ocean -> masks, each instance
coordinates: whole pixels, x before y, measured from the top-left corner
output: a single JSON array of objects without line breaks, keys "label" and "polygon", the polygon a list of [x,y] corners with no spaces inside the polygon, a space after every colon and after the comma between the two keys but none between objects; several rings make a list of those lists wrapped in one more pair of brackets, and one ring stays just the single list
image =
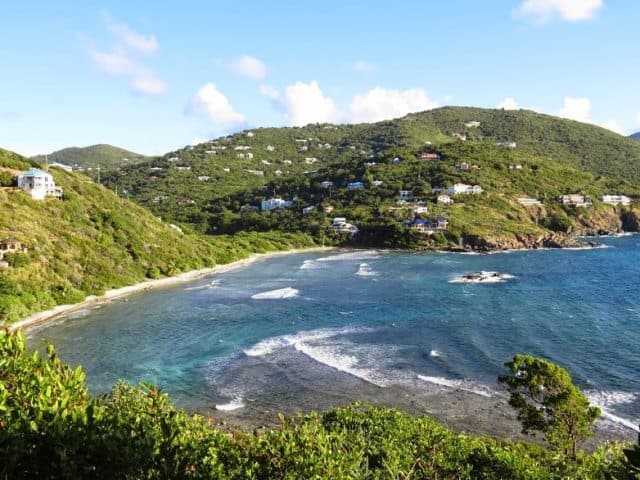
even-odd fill
[{"label": "ocean", "polygon": [[[514,415],[507,413],[505,390],[497,383],[497,377],[507,371],[503,364],[519,352],[544,357],[565,367],[592,401],[601,407],[612,426],[633,432],[640,419],[640,236],[597,239],[605,245],[594,249],[517,251],[491,254],[414,253],[368,250],[302,253],[268,258],[236,270],[153,291],[73,313],[29,332],[30,346],[39,347],[42,338],[53,342],[62,360],[83,366],[91,393],[105,393],[120,378],[132,383],[147,381],[162,387],[178,406],[238,422],[260,423],[260,418],[282,411],[288,414],[328,408],[358,400],[404,408],[412,412],[432,414],[450,426],[480,432],[509,434]],[[473,272],[497,272],[469,278]]]}]

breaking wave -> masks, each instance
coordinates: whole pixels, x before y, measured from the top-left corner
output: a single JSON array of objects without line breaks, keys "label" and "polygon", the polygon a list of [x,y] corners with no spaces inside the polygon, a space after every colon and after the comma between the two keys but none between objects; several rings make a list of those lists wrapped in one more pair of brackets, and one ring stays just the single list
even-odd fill
[{"label": "breaking wave", "polygon": [[297,289],[290,287],[279,289],[258,293],[251,296],[251,298],[255,300],[272,299],[283,299],[297,297],[299,293]]}]

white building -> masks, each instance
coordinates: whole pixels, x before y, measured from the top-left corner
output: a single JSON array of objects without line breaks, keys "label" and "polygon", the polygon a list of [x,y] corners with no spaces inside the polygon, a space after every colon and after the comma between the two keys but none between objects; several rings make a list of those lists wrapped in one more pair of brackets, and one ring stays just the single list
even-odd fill
[{"label": "white building", "polygon": [[623,195],[602,195],[601,200],[604,203],[615,205],[628,205],[631,203],[631,199],[627,196]]},{"label": "white building", "polygon": [[480,127],[481,123],[482,122],[478,121],[473,120],[475,121],[470,121],[466,123],[465,122],[465,127],[470,128],[476,128]]},{"label": "white building", "polygon": [[478,185],[472,185],[461,183],[457,183],[453,185],[446,188],[446,193],[450,195],[467,194],[479,194],[483,192],[483,189]]},{"label": "white building", "polygon": [[335,217],[333,221],[329,228],[333,231],[340,233],[346,233],[352,236],[359,232],[357,226],[347,222],[345,217]]},{"label": "white building", "polygon": [[498,142],[497,141],[496,146],[500,146],[508,148],[516,148],[517,146],[516,142],[512,141],[501,141],[503,142]]},{"label": "white building", "polygon": [[18,187],[30,194],[33,199],[38,200],[42,200],[47,196],[58,198],[62,198],[62,189],[56,185],[52,175],[39,169],[33,168],[18,175]]},{"label": "white building", "polygon": [[307,206],[302,209],[302,213],[303,215],[307,215],[314,211],[315,211],[316,207],[314,206]]},{"label": "white building", "polygon": [[588,207],[592,206],[592,201],[590,197],[579,194],[569,194],[560,196],[560,202],[564,205],[572,206],[577,207]]},{"label": "white building", "polygon": [[285,208],[289,207],[293,204],[291,201],[284,200],[280,198],[270,198],[261,202],[261,211],[268,211]]},{"label": "white building", "polygon": [[440,204],[450,204],[454,203],[454,200],[448,195],[444,194],[440,194],[437,198],[437,203]]},{"label": "white building", "polygon": [[334,182],[332,181],[324,181],[320,183],[320,187],[324,189],[334,188]]},{"label": "white building", "polygon": [[518,203],[519,203],[524,206],[529,206],[540,205],[543,203],[539,200],[534,198],[523,197],[521,197],[517,199]]}]

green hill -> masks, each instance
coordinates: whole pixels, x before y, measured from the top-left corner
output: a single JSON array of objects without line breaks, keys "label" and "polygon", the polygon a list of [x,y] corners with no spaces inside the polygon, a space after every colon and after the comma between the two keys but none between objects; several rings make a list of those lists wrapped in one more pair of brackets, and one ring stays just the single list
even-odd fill
[{"label": "green hill", "polygon": [[[105,144],[99,144],[86,147],[72,147],[63,149],[46,155],[47,158],[50,163],[57,162],[71,166],[75,169],[93,169],[99,167],[103,169],[112,169],[141,162],[153,158],[117,147]],[[38,155],[31,158],[40,163],[45,163],[45,155]]]},{"label": "green hill", "polygon": [[[310,244],[310,239],[302,235],[265,234],[260,236],[251,234],[210,239],[187,232],[182,233],[146,210],[95,183],[81,173],[70,173],[57,169],[50,169],[56,183],[64,192],[63,199],[47,198],[39,202],[18,188],[7,186],[0,188],[0,241],[12,237],[28,248],[28,253],[6,254],[4,259],[9,265],[0,269],[0,323],[17,320],[33,312],[45,310],[55,305],[79,302],[88,295],[101,293],[108,289],[129,285],[150,278],[175,275],[180,272],[227,262],[244,257],[253,252],[291,248]],[[35,162],[0,149],[0,179],[12,179],[20,171],[33,166]]]},{"label": "green hill", "polygon": [[[119,188],[133,200],[173,222],[190,225],[199,231],[210,234],[260,230],[308,231],[323,240],[394,247],[428,248],[461,245],[484,249],[567,244],[558,234],[578,234],[637,229],[637,212],[599,203],[601,194],[640,195],[640,144],[602,128],[528,111],[510,111],[460,107],[447,107],[374,124],[342,125],[315,124],[297,128],[263,128],[246,131],[174,152],[152,161],[130,166],[105,178],[106,185]],[[416,205],[422,217],[445,216],[450,221],[448,230],[426,238],[401,227],[401,221],[414,219]],[[457,195],[453,205],[438,205],[433,189],[442,189],[459,182],[481,185],[483,195]],[[358,225],[361,234],[353,238],[333,238],[326,229],[334,216],[344,216]],[[594,198],[593,208],[570,208],[559,205],[558,196],[577,192]],[[276,195],[292,201],[291,208],[269,212],[256,212],[262,200]],[[544,205],[524,207],[517,201],[522,197],[539,199]],[[442,160],[419,160],[418,155],[422,152],[438,152]],[[363,181],[364,189],[347,190],[347,182]],[[409,191],[413,199],[402,205],[399,190]],[[302,215],[302,207],[316,206],[313,213]],[[322,189],[322,181],[333,181],[335,188]],[[332,213],[322,213],[327,203],[336,208]],[[469,164],[466,170],[455,167],[459,163]]]}]

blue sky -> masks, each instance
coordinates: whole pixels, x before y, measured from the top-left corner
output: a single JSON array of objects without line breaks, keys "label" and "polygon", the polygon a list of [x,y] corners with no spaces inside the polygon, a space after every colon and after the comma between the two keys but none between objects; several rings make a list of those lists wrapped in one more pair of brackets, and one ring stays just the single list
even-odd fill
[{"label": "blue sky", "polygon": [[184,0],[180,2],[82,1],[23,1],[3,4],[0,34],[0,62],[3,67],[0,94],[0,146],[27,155],[50,152],[64,147],[108,143],[146,154],[157,154],[245,128],[326,122],[376,121],[445,105],[470,105],[484,107],[526,108],[601,125],[627,135],[640,129],[640,63],[638,59],[640,4],[637,0],[450,0],[446,2],[354,0],[311,2],[277,2]]}]

